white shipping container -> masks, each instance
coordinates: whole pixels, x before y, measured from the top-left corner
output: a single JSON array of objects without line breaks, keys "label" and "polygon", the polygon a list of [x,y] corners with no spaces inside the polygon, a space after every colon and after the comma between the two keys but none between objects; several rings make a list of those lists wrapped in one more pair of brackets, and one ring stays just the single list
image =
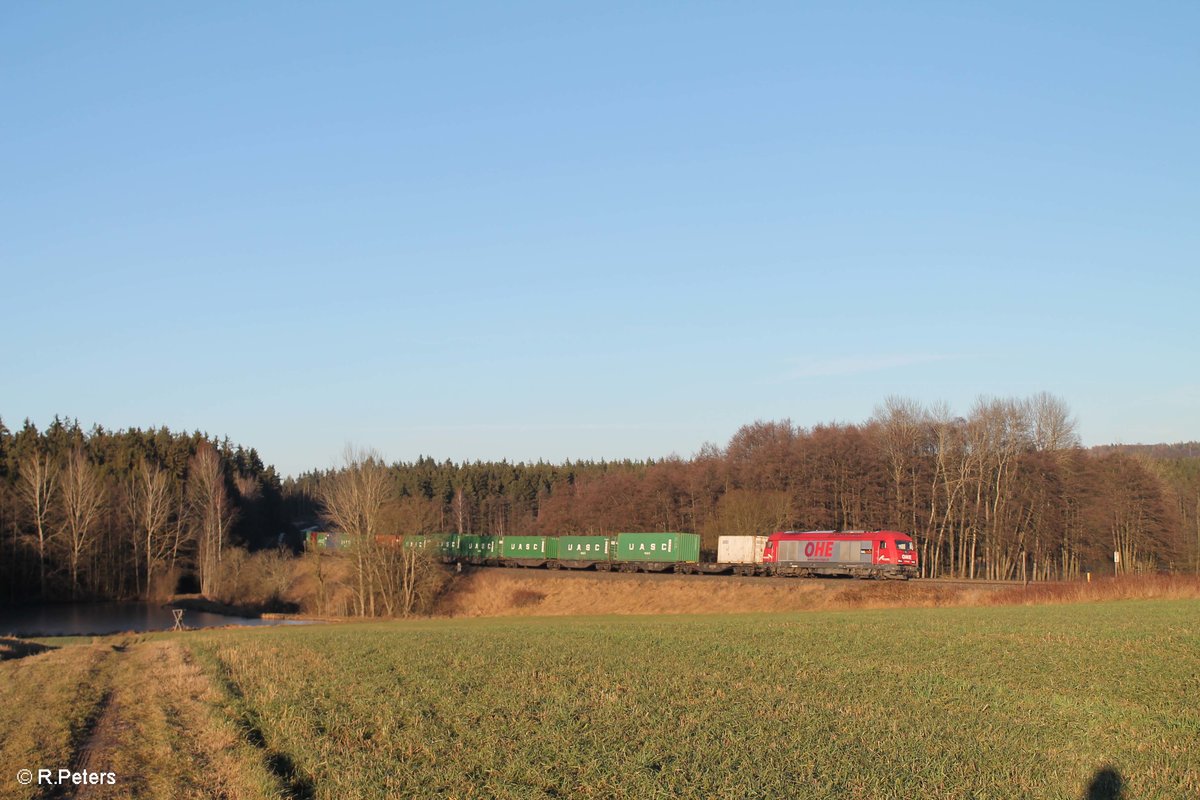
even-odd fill
[{"label": "white shipping container", "polygon": [[727,564],[757,564],[762,563],[763,553],[768,540],[768,536],[720,536],[718,540],[718,563]]}]

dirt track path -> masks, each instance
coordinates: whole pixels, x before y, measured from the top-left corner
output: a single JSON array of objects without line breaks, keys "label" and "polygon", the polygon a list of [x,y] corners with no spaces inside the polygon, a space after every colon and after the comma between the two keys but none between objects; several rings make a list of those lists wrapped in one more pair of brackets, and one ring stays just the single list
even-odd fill
[{"label": "dirt track path", "polygon": [[[283,796],[287,793],[262,750],[247,736],[229,697],[193,659],[185,638],[140,640],[136,637],[123,639],[104,638],[92,644],[68,645],[0,663],[0,798],[18,800],[149,798],[154,800],[245,799]],[[15,779],[19,770],[38,768],[97,774],[98,782],[54,785],[21,784]],[[102,776],[112,772],[113,782]]]},{"label": "dirt track path", "polygon": [[275,781],[252,745],[243,739],[224,705],[225,698],[192,659],[186,647],[178,641],[155,640],[114,649],[115,667],[111,672],[112,681],[88,734],[76,749],[74,770],[115,773],[116,783],[81,785],[63,796],[96,800],[112,798],[253,798],[277,796]]}]

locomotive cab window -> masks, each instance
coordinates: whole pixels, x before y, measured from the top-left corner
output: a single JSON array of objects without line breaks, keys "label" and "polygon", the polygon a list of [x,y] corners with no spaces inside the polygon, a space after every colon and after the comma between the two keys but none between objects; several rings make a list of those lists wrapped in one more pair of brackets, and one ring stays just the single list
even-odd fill
[{"label": "locomotive cab window", "polygon": [[896,544],[897,549],[904,551],[910,551],[914,548],[912,542],[904,541],[897,541]]},{"label": "locomotive cab window", "polygon": [[879,549],[884,550],[882,549],[887,549],[887,544],[886,540],[880,540],[878,544]]}]

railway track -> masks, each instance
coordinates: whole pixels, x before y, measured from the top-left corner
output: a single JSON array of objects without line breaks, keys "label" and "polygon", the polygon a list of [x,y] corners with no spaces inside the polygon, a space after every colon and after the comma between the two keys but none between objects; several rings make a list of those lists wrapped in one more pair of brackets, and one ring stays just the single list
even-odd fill
[{"label": "railway track", "polygon": [[[487,570],[501,571],[533,577],[540,576],[589,580],[625,580],[727,582],[761,583],[765,580],[791,582],[826,582],[832,585],[850,582],[857,579],[842,577],[816,577],[804,578],[777,576],[743,576],[723,574],[677,574],[673,572],[638,572],[598,571],[578,569],[561,569],[553,570],[536,567],[474,565],[464,567],[464,571]],[[1005,588],[1017,588],[1027,585],[1018,580],[1009,581],[939,578],[915,578],[907,581],[889,580],[872,582],[921,586],[941,586],[957,588],[996,589]],[[1048,585],[1045,581],[1028,585]]]},{"label": "railway track", "polygon": [[913,581],[928,585],[941,585],[959,587],[988,588],[1019,588],[1027,586],[1042,586],[1056,584],[1061,582],[1032,581],[1026,582],[1019,580],[994,580],[947,578],[918,578]]}]

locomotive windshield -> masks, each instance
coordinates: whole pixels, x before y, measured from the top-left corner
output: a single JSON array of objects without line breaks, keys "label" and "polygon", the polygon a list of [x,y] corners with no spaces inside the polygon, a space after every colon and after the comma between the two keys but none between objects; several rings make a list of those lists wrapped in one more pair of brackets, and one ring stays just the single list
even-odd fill
[{"label": "locomotive windshield", "polygon": [[896,546],[898,550],[905,551],[911,551],[913,548],[913,544],[909,541],[904,541],[896,540]]}]

